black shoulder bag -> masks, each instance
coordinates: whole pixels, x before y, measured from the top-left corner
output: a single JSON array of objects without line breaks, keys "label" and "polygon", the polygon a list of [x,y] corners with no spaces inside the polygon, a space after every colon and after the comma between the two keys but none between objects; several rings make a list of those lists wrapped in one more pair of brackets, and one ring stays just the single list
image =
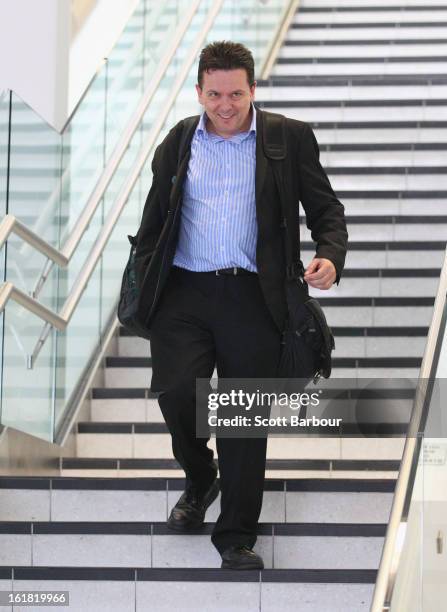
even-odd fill
[{"label": "black shoulder bag", "polygon": [[[137,283],[137,279],[135,258],[137,241],[137,236],[127,235],[128,239],[131,245],[129,257],[123,274],[117,312],[118,319],[123,326],[135,335],[148,339],[150,339],[150,331],[145,324],[145,318],[146,310],[140,299],[140,288]],[[195,117],[191,117],[184,120],[179,149],[178,166],[183,158],[186,148],[186,144],[195,121]]]},{"label": "black shoulder bag", "polygon": [[279,196],[283,221],[285,257],[286,261],[285,290],[288,312],[285,328],[282,334],[282,342],[281,355],[277,375],[281,378],[298,378],[306,380],[306,385],[312,378],[315,385],[320,377],[329,378],[331,371],[331,354],[335,346],[333,335],[319,302],[314,298],[309,296],[307,284],[304,280],[304,267],[301,261],[293,262],[293,240],[287,219],[286,200],[284,196],[282,162],[286,157],[285,116],[265,113],[263,138],[265,155],[270,159]]}]

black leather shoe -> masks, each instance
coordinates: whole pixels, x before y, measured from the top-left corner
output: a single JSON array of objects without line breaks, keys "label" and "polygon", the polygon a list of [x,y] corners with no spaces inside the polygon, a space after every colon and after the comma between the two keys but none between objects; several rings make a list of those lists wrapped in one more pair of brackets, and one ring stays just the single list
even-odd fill
[{"label": "black leather shoe", "polygon": [[210,488],[204,493],[199,493],[196,487],[191,486],[187,488],[171,511],[167,524],[168,528],[177,531],[186,531],[200,527],[203,524],[207,508],[211,505],[218,495],[219,491],[219,485],[216,478]]},{"label": "black leather shoe", "polygon": [[227,549],[221,554],[222,560],[221,568],[241,570],[252,569],[264,569],[263,559],[258,555],[248,546],[243,545],[241,546],[233,546]]}]

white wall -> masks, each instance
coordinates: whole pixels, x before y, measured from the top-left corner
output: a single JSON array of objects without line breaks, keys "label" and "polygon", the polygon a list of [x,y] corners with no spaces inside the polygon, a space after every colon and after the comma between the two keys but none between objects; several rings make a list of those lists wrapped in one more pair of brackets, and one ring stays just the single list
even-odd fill
[{"label": "white wall", "polygon": [[74,108],[94,74],[103,60],[110,52],[137,4],[139,0],[99,0],[96,4],[81,29],[74,38],[70,51],[68,106],[68,114]]},{"label": "white wall", "polygon": [[11,89],[26,102],[43,118],[57,129],[63,125],[67,109],[68,72],[70,29],[70,0],[10,0],[0,2],[0,89]]},{"label": "white wall", "polygon": [[139,0],[97,0],[89,3],[90,14],[83,16],[79,31],[72,37],[72,22],[78,0],[2,0],[0,4],[0,93],[4,88],[12,90],[58,131],[62,129],[71,112],[81,97],[91,79],[117,40]]}]

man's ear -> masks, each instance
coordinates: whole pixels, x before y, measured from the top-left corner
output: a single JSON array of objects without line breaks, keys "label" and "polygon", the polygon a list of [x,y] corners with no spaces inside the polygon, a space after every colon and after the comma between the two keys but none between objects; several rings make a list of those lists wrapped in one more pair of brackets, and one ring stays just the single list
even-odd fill
[{"label": "man's ear", "polygon": [[253,84],[250,88],[250,92],[253,99],[255,98],[255,92],[257,83],[255,80]]},{"label": "man's ear", "polygon": [[198,97],[198,100],[200,104],[203,104],[202,99],[203,91],[201,87],[197,84],[195,86]]}]

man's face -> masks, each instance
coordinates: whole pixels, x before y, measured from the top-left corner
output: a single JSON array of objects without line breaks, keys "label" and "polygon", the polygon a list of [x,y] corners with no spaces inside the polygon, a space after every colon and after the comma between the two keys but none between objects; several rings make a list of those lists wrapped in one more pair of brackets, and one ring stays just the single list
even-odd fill
[{"label": "man's face", "polygon": [[203,105],[209,120],[207,129],[227,138],[235,134],[249,129],[251,121],[250,108],[254,97],[256,82],[251,88],[248,83],[246,70],[242,69],[235,69],[231,70],[216,70],[203,73],[202,89],[196,84],[199,102]]}]

